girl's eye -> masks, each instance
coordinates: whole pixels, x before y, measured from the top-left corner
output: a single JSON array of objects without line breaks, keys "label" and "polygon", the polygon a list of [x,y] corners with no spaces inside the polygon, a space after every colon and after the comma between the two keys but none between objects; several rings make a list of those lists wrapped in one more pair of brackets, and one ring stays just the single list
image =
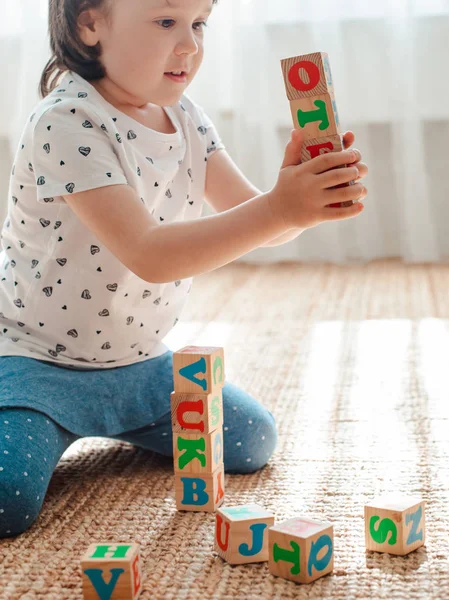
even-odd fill
[{"label": "girl's eye", "polygon": [[[167,29],[170,27],[165,27],[163,24],[170,23],[174,23],[174,20],[170,19],[164,19],[166,20],[161,20],[156,22],[162,24],[163,29],[164,28]],[[194,23],[194,25],[200,25],[203,27],[207,27],[207,22],[205,21],[202,21]],[[200,30],[199,26],[196,30]]]}]

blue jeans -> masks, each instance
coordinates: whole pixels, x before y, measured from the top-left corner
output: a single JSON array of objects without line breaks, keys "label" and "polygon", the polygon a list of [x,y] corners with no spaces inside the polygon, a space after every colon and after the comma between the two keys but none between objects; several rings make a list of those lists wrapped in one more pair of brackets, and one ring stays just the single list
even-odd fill
[{"label": "blue jeans", "polygon": [[[38,517],[53,473],[62,455],[72,443],[84,436],[74,433],[63,427],[46,413],[27,407],[0,407],[0,538],[17,536],[31,526]],[[272,455],[277,441],[277,435],[274,417],[254,397],[227,381],[223,388],[223,452],[224,468],[227,473],[251,473],[263,467]],[[167,456],[173,456],[170,396],[170,373],[159,372],[163,363],[166,369],[172,369],[171,352],[165,356],[163,362],[153,359],[132,366],[89,373],[89,385],[90,401],[94,403],[104,388],[105,377],[123,377],[122,390],[137,384],[136,373],[145,374],[148,396],[158,407],[159,417],[153,422],[139,428],[115,435],[101,436],[131,443],[138,447]],[[68,386],[72,390],[86,371],[76,371],[22,357],[1,357],[0,361],[7,359],[16,366],[12,372],[17,374],[17,386],[23,386],[17,361],[27,361],[27,373],[32,369],[52,369],[54,386],[60,373],[59,386]],[[26,393],[30,399],[42,393],[42,382],[33,390],[32,379],[26,380]],[[96,388],[94,373],[98,373],[98,384]],[[150,372],[157,364],[157,372]],[[9,377],[9,390],[12,385]]]}]

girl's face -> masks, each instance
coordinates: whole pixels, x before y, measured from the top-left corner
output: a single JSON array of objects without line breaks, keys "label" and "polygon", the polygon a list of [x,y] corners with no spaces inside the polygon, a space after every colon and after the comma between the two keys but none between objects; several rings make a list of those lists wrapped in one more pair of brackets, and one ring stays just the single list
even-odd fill
[{"label": "girl's face", "polygon": [[[93,46],[99,41],[102,47],[101,61],[106,70],[107,85],[115,89],[119,88],[125,101],[134,97],[138,104],[152,103],[161,106],[169,106],[178,102],[181,95],[197,73],[203,58],[204,24],[213,8],[212,0],[112,0],[111,14],[107,20],[89,10],[90,16],[95,20],[95,26],[89,25],[85,22],[80,31],[85,42]],[[187,80],[183,83],[171,80],[165,73],[180,70],[187,71]]]}]

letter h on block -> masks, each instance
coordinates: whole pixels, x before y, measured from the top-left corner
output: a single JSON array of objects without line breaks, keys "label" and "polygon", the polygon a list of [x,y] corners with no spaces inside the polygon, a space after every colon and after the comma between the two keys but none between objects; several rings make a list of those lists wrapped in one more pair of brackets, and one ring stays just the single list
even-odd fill
[{"label": "letter h on block", "polygon": [[365,538],[367,550],[382,552],[403,556],[424,545],[425,541],[425,501],[418,498],[394,495],[384,495],[374,499],[364,508],[365,516]]},{"label": "letter h on block", "polygon": [[172,420],[176,502],[178,510],[200,511],[213,512],[224,501],[223,429],[223,412],[222,389],[225,381],[223,348],[189,346],[173,354],[173,363],[175,390],[171,395]]},{"label": "letter h on block", "polygon": [[231,507],[223,507],[217,510],[216,517],[215,544],[215,550],[224,560],[233,565],[268,561],[268,528],[274,525],[275,515],[256,504],[250,504]]},{"label": "letter h on block", "polygon": [[269,529],[269,569],[272,574],[300,583],[309,583],[333,571],[334,558],[333,553],[333,525],[329,523],[322,523],[305,518],[297,517],[276,525]]},{"label": "letter h on block", "polygon": [[[281,60],[286,90],[290,105],[295,128],[303,130],[304,140],[301,156],[301,162],[306,162],[324,153],[341,151],[344,149],[337,107],[334,92],[334,85],[327,53],[319,52],[311,54],[288,58]],[[351,201],[328,205],[332,207],[343,207],[353,205]],[[343,184],[335,187],[345,187],[349,184]]]},{"label": "letter h on block", "polygon": [[141,582],[142,572],[139,551],[139,545],[135,543],[122,543],[106,542],[104,543],[92,543],[83,556],[81,560],[83,594],[84,600],[96,600],[100,599],[117,600],[136,600],[142,589]]}]

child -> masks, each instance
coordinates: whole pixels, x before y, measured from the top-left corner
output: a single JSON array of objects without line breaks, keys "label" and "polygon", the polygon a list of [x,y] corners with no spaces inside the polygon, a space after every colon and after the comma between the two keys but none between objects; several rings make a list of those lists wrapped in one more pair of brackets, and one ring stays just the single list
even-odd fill
[{"label": "child", "polygon": [[[82,436],[106,436],[172,457],[170,394],[173,390],[172,353],[162,340],[178,322],[189,293],[194,275],[214,270],[260,246],[281,243],[324,221],[353,217],[363,210],[361,202],[344,209],[327,208],[330,203],[361,198],[367,193],[360,183],[341,189],[327,189],[367,174],[358,151],[329,154],[298,166],[302,137],[294,132],[275,188],[258,195],[231,162],[211,120],[184,92],[203,60],[203,27],[216,0],[51,0],[49,20],[52,55],[41,79],[41,99],[28,118],[14,159],[0,264],[0,537],[14,537],[28,528],[38,517],[51,476],[63,452]],[[257,400],[228,381],[223,388],[224,416],[224,460],[226,473],[248,473],[261,468],[273,453],[277,435],[273,416]],[[201,218],[204,193],[221,214]],[[328,171],[349,162],[358,166]],[[168,73],[179,71],[188,72],[184,77]],[[345,139],[349,146],[354,140],[349,133]]]}]

